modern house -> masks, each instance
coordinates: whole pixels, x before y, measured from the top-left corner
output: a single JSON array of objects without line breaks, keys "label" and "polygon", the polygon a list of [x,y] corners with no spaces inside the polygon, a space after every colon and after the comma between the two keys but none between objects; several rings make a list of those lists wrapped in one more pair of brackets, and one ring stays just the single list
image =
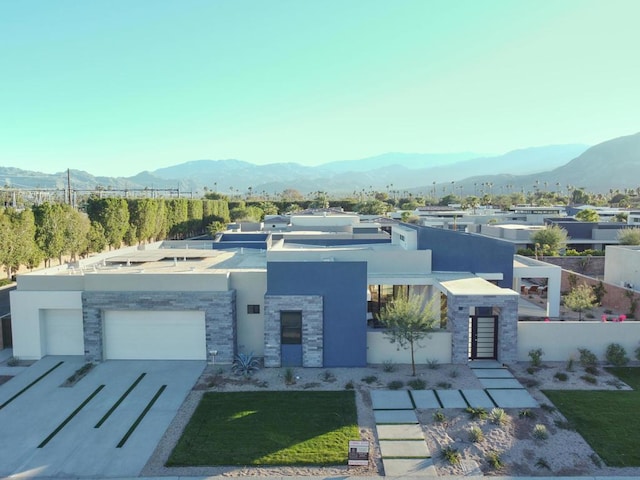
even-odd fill
[{"label": "modern house", "polygon": [[306,234],[301,230],[291,233],[225,233],[214,241],[168,241],[104,253],[72,265],[55,267],[18,276],[17,290],[11,293],[14,356],[25,359],[38,359],[46,355],[84,355],[89,362],[111,359],[200,359],[229,364],[240,351],[264,357],[265,366],[348,367],[376,363],[385,340],[371,318],[401,291],[435,298],[437,312],[442,312],[440,334],[430,342],[430,352],[442,362],[465,363],[471,359],[492,358],[508,364],[518,358],[517,336],[518,278],[528,277],[531,266],[515,264],[512,245],[502,240],[447,230],[404,224],[393,225],[391,236],[380,232],[355,233],[348,219],[340,218],[327,233],[308,219],[305,227],[318,229]]}]

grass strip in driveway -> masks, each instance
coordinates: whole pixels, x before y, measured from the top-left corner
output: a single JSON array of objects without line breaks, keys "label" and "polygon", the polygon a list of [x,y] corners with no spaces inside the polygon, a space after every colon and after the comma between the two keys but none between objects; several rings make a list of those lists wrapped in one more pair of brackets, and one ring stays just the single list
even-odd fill
[{"label": "grass strip in driveway", "polygon": [[131,392],[140,382],[144,377],[147,373],[142,373],[135,381],[116,402],[94,427],[95,428],[100,428],[102,425],[117,408]]},{"label": "grass strip in driveway", "polygon": [[78,406],[45,440],[39,444],[37,448],[42,448],[52,439],[86,406],[106,385],[101,385]]},{"label": "grass strip in driveway", "polygon": [[348,440],[360,440],[354,391],[265,391],[259,392],[206,392],[167,462],[168,466],[234,465],[343,465],[347,463]]},{"label": "grass strip in driveway", "polygon": [[632,387],[635,391],[591,391],[544,390],[544,393],[597,453],[609,467],[640,467],[640,417],[638,413],[640,406],[640,367],[620,367],[606,369]]},{"label": "grass strip in driveway", "polygon": [[48,370],[26,386],[6,401],[0,405],[0,409],[2,409],[30,388],[57,368],[65,362],[61,361]]},{"label": "grass strip in driveway", "polygon": [[117,445],[116,448],[122,448],[128,439],[132,434],[154,404],[163,392],[166,389],[167,385],[162,385],[148,404]]}]

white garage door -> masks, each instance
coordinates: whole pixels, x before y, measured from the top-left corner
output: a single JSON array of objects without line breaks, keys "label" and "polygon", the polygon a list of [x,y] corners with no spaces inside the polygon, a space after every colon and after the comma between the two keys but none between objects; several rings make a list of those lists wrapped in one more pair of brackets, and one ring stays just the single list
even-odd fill
[{"label": "white garage door", "polygon": [[84,355],[84,343],[82,311],[79,309],[45,309],[41,311],[41,333],[43,341],[43,355]]},{"label": "white garage door", "polygon": [[194,311],[105,311],[104,316],[103,330],[104,352],[104,359],[156,359],[179,360],[206,360],[206,345],[204,312]]}]

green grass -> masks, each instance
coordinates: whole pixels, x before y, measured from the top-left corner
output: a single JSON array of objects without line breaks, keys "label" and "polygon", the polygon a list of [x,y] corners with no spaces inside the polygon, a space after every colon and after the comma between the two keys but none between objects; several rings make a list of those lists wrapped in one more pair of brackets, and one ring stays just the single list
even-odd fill
[{"label": "green grass", "polygon": [[284,391],[280,392],[248,392],[206,393],[202,399],[168,461],[167,466],[228,465],[343,465],[347,463],[348,440],[360,440],[354,391],[315,392],[307,391]]},{"label": "green grass", "polygon": [[632,387],[635,391],[543,391],[554,404],[604,461],[609,467],[640,467],[640,417],[637,412],[640,411],[640,368],[626,367],[606,369]]}]

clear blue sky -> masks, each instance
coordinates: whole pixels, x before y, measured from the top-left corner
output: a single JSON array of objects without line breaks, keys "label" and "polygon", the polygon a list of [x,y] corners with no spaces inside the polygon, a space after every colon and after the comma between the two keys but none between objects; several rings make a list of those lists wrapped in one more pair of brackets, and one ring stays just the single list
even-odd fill
[{"label": "clear blue sky", "polygon": [[560,143],[594,143],[640,131],[640,0],[282,0],[21,0],[0,2],[0,165],[54,172],[76,167],[97,175],[125,176],[191,160],[235,158],[256,163],[295,162],[312,165],[329,161],[360,158],[392,151],[429,153],[467,151],[498,154],[515,148]]}]

